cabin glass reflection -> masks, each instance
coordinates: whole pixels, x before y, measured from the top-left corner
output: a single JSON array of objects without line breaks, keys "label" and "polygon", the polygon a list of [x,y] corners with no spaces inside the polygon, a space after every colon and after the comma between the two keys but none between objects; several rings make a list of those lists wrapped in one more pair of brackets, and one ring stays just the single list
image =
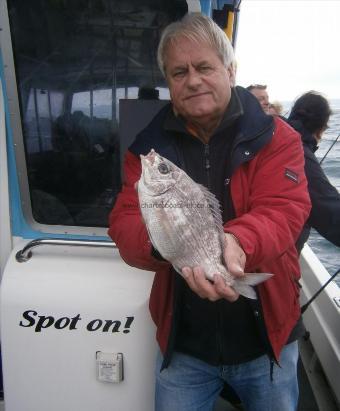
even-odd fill
[{"label": "cabin glass reflection", "polygon": [[158,69],[155,55],[161,30],[170,22],[184,15],[187,10],[186,1],[102,1],[57,1],[53,0],[33,1],[7,0],[21,116],[31,209],[31,213],[35,221],[42,224],[103,227],[107,226],[107,219],[121,185],[121,159],[128,144],[125,140],[122,147],[120,105],[121,101],[138,99],[139,90],[145,87],[158,90],[159,100],[168,99],[168,93],[164,79]]}]

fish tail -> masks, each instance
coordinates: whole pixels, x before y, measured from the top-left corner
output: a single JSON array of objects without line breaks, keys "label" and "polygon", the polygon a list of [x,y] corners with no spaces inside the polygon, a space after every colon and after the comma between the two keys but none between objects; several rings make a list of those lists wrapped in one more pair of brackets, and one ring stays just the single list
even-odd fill
[{"label": "fish tail", "polygon": [[273,274],[265,273],[246,273],[244,277],[238,278],[234,278],[233,288],[241,295],[248,298],[253,299],[258,299],[255,291],[254,286],[267,280],[273,276]]}]

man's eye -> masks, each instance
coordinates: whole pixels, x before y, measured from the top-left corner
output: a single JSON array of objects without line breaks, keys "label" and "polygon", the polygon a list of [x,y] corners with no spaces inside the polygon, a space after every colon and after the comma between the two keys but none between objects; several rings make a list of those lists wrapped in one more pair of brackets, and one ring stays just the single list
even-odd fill
[{"label": "man's eye", "polygon": [[209,66],[200,66],[198,69],[198,71],[204,74],[208,73],[211,69],[211,67]]},{"label": "man's eye", "polygon": [[174,78],[180,78],[184,77],[185,73],[185,71],[176,71],[178,72],[174,72],[173,75]]}]

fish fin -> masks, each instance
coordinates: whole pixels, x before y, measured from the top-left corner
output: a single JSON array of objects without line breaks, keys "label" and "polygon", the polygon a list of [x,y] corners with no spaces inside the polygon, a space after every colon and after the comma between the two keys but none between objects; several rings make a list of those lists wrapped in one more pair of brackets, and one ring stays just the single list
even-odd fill
[{"label": "fish fin", "polygon": [[239,280],[248,285],[253,286],[263,282],[267,280],[273,276],[273,274],[267,273],[245,273],[245,276],[240,278],[241,279]]},{"label": "fish fin", "polygon": [[156,244],[157,243],[153,240],[151,232],[149,229],[148,225],[144,223],[149,237],[149,239],[151,242],[154,248],[157,249]]},{"label": "fish fin", "polygon": [[200,184],[198,184],[205,198],[209,205],[214,222],[220,234],[221,244],[223,248],[224,245],[224,235],[223,224],[221,206],[216,196],[211,192],[204,186]]},{"label": "fish fin", "polygon": [[246,273],[244,277],[238,278],[234,278],[234,283],[232,287],[241,295],[248,298],[253,299],[257,299],[256,293],[253,287],[254,286],[267,280],[273,276],[273,274],[265,273]]},{"label": "fish fin", "polygon": [[257,299],[257,295],[253,287],[249,285],[235,281],[235,282],[233,285],[234,290],[244,297],[251,299]]}]

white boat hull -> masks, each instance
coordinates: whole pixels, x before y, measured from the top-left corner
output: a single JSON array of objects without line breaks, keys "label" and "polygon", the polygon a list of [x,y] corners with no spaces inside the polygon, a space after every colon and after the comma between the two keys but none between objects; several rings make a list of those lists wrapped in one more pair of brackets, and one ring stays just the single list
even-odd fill
[{"label": "white boat hull", "polygon": [[[310,338],[315,354],[314,359],[319,361],[336,400],[339,405],[340,403],[340,308],[339,304],[340,290],[335,282],[331,282],[325,289],[312,303],[307,309],[303,315],[304,323],[308,332],[310,333]],[[329,274],[320,261],[307,244],[303,250],[300,261],[302,270],[302,293],[301,300],[302,304],[308,301],[329,279]]]},{"label": "white boat hull", "polygon": [[[153,274],[132,268],[122,262],[117,250],[43,246],[34,250],[33,257],[25,263],[18,263],[15,259],[16,250],[12,253],[5,270],[1,290],[1,320],[2,350],[6,411],[61,411],[94,411],[151,411],[153,407],[154,374],[153,367],[156,351],[155,330],[149,314],[148,301]],[[124,365],[124,381],[117,383],[98,381],[96,373],[96,351],[107,353],[123,353]]]}]

